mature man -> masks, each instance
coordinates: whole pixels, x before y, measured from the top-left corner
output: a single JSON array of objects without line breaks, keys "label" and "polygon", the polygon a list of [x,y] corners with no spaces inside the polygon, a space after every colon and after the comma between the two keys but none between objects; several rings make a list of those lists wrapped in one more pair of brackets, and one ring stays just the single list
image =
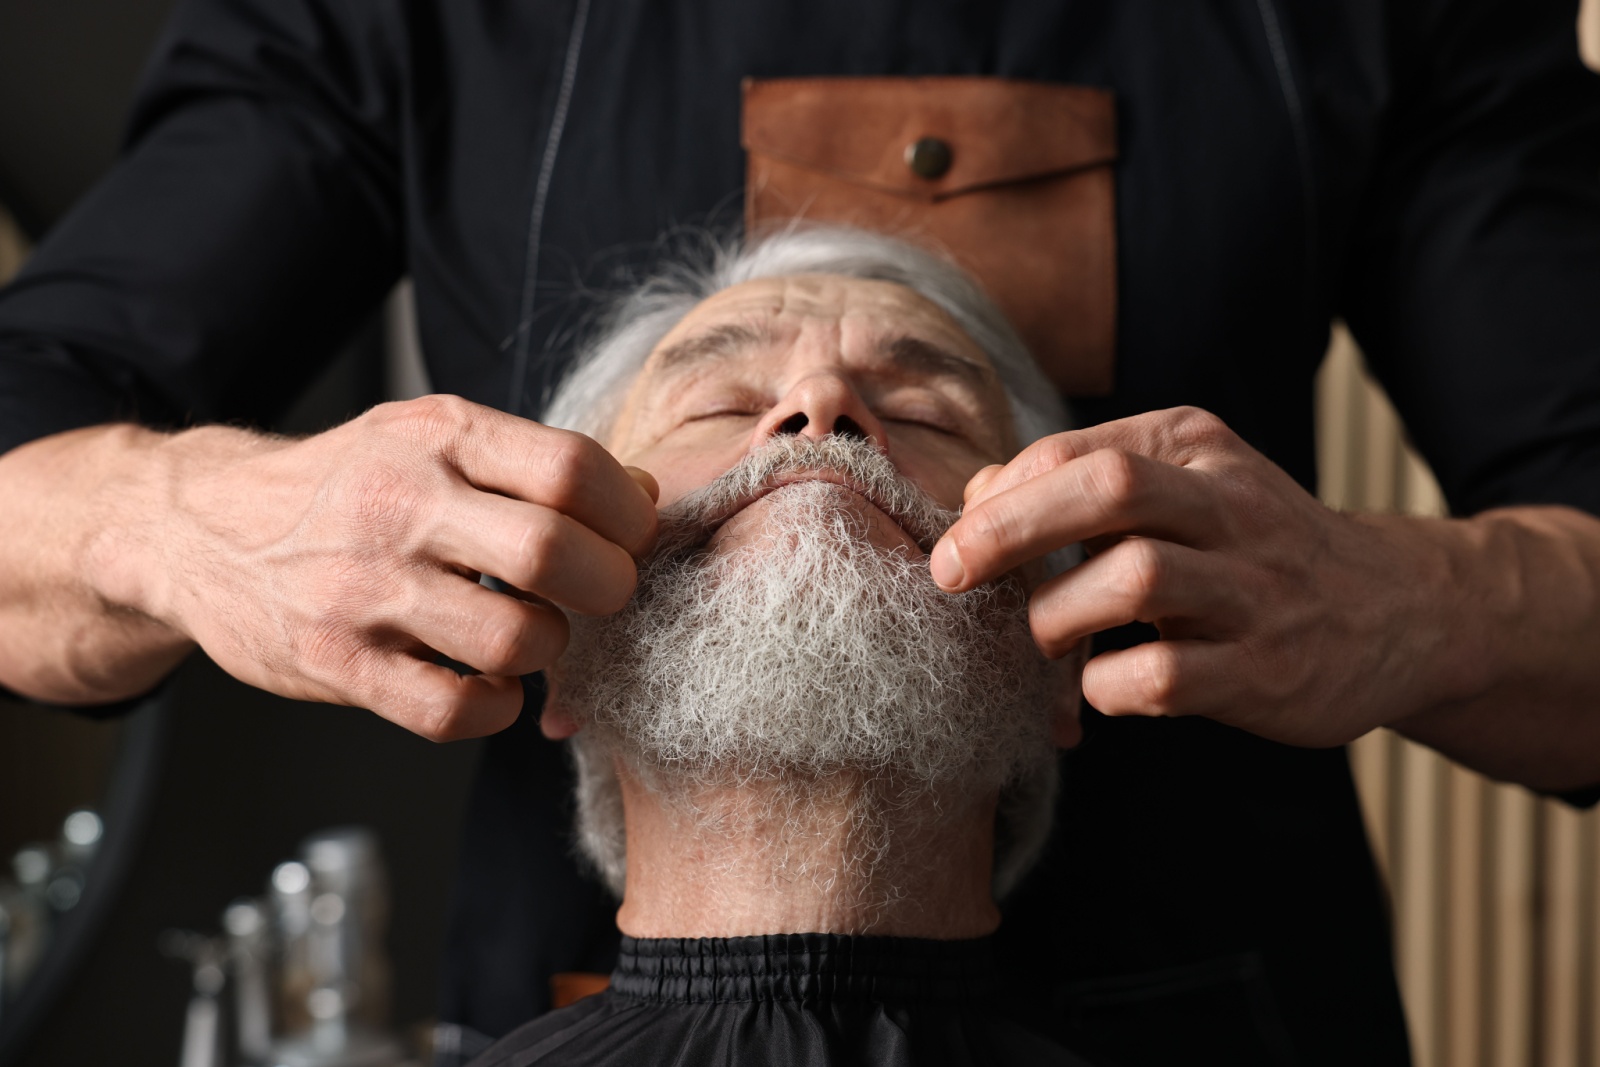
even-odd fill
[{"label": "mature man", "polygon": [[[0,685],[42,700],[108,705],[146,692],[197,646],[238,677],[275,692],[368,707],[432,738],[492,733],[466,825],[441,1018],[496,1035],[545,1004],[550,971],[608,968],[616,947],[609,907],[566,857],[564,763],[521,711],[567,640],[565,609],[604,614],[625,604],[656,521],[649,493],[593,441],[533,423],[565,361],[577,296],[653,259],[662,226],[686,222],[781,189],[795,206],[874,203],[886,222],[941,213],[1030,297],[1043,337],[1093,340],[1050,370],[1086,428],[1040,441],[979,482],[929,565],[945,590],[961,591],[1073,540],[1102,551],[1033,593],[1030,625],[1051,653],[1099,630],[1082,689],[1096,709],[1064,779],[1055,847],[1012,896],[996,944],[1021,1009],[1138,1063],[1167,1063],[1202,1046],[1230,1062],[1405,1063],[1407,1052],[1380,901],[1341,742],[1389,725],[1487,773],[1588,801],[1600,776],[1600,404],[1594,382],[1600,321],[1600,84],[1578,61],[1573,0],[1170,3],[1166,0],[996,0],[988,5],[797,0],[344,3],[339,0],[190,0],[153,59],[125,160],[0,298]],[[1348,321],[1461,517],[1446,521],[1341,517],[1315,505],[1310,396],[1332,315]],[[435,399],[377,409],[331,432],[292,442],[239,427],[274,414],[405,271],[414,281]],[[492,593],[471,577],[493,573],[533,598]],[[463,679],[435,662],[440,651],[483,672]]]},{"label": "mature man", "polygon": [[592,433],[623,461],[651,471],[661,483],[661,531],[629,607],[610,617],[577,620],[543,718],[546,735],[571,738],[579,762],[578,817],[583,850],[621,900],[622,958],[608,993],[517,1031],[484,1057],[482,1063],[823,1062],[1077,1062],[1057,1046],[999,1017],[988,938],[999,922],[993,892],[1012,888],[1045,843],[1057,779],[1051,736],[1076,736],[1076,657],[1051,664],[1031,640],[1023,583],[1013,576],[955,596],[937,588],[926,555],[957,517],[963,488],[976,471],[1014,456],[1018,424],[1031,436],[1061,422],[1036,369],[1002,317],[955,268],[909,246],[854,231],[820,230],[779,235],[677,285],[682,298],[717,289],[674,323],[660,288],[627,302],[552,405],[552,417]]}]

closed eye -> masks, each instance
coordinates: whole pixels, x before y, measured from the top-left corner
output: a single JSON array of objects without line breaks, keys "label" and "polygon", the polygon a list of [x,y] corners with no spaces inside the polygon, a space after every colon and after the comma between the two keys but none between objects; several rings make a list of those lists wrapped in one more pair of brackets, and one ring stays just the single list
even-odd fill
[{"label": "closed eye", "polygon": [[944,436],[956,437],[961,435],[957,431],[941,423],[923,419],[906,418],[882,417],[882,421],[889,424],[929,430]]}]

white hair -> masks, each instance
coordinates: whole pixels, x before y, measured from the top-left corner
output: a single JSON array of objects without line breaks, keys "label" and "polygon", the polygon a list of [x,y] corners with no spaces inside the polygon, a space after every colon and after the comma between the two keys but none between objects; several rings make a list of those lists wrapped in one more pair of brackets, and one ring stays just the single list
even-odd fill
[{"label": "white hair", "polygon": [[1070,427],[1063,402],[1002,312],[962,269],[950,261],[903,240],[849,227],[795,224],[771,235],[745,240],[723,241],[707,236],[698,250],[660,269],[619,300],[546,403],[544,423],[602,438],[612,426],[628,389],[656,346],[697,304],[720,291],[752,280],[808,274],[828,274],[894,283],[910,289],[946,312],[988,357],[1008,397],[1019,447]]}]

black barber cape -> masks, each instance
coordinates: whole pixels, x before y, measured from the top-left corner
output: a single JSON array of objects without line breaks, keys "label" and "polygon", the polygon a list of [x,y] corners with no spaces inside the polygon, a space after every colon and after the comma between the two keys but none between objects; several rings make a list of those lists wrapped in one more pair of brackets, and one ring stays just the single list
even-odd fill
[{"label": "black barber cape", "polygon": [[[533,416],[564,365],[593,293],[650,264],[664,228],[738,220],[746,162],[738,142],[742,77],[989,75],[1100,86],[1116,96],[1116,390],[1074,404],[1082,423],[1188,403],[1210,409],[1309,489],[1315,483],[1311,391],[1333,316],[1348,321],[1459,514],[1524,501],[1600,507],[1600,81],[1578,63],[1574,0],[988,0],[415,0],[188,0],[151,62],[122,162],[52,235],[0,302],[0,446],[121,416],[172,426],[199,420],[270,420],[407,272],[414,280],[421,336],[434,388]],[[1382,898],[1344,751],[1292,749],[1202,720],[1106,720],[1089,711],[1085,743],[1064,758],[1057,831],[1043,864],[1006,903],[994,947],[1007,1010],[1080,1054],[1121,1064],[1403,1064],[1408,1057]],[[440,1017],[493,1039],[547,1010],[552,972],[610,970],[616,960],[615,903],[571,861],[568,768],[536,729],[537,683],[530,682],[529,711],[488,745],[465,827]],[[1134,630],[1104,636],[1101,648],[1148,638]]]},{"label": "black barber cape", "polygon": [[999,1013],[991,945],[987,939],[956,941],[800,934],[757,937],[693,939],[623,939],[610,989],[523,1026],[472,1061],[472,1067],[647,1067],[654,1065],[756,1064],[782,1067],[1087,1067],[1086,1062]]}]

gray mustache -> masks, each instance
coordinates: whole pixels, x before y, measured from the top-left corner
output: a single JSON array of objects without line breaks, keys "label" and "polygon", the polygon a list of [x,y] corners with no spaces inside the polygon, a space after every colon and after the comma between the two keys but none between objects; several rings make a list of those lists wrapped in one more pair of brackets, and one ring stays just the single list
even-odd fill
[{"label": "gray mustache", "polygon": [[898,472],[888,458],[861,438],[832,435],[816,440],[796,435],[783,435],[751,453],[716,480],[663,508],[659,515],[660,533],[653,558],[676,557],[702,548],[723,522],[775,486],[778,480],[795,475],[827,471],[841,476],[857,491],[906,530],[924,552],[928,552],[960,514],[940,505],[930,495]]}]

